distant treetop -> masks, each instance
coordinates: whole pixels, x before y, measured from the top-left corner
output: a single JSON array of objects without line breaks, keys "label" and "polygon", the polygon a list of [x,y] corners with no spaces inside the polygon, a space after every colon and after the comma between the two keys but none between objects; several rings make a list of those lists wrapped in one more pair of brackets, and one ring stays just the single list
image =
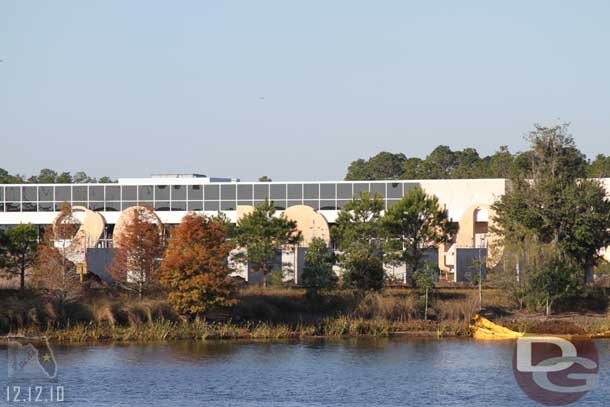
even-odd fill
[{"label": "distant treetop", "polygon": [[77,184],[82,183],[111,183],[115,182],[110,178],[105,176],[98,179],[88,176],[84,171],[79,171],[72,174],[69,172],[63,172],[59,173],[53,170],[46,168],[42,169],[39,174],[26,178],[26,176],[18,174],[12,175],[0,167],[0,184],[31,183],[36,184],[69,183],[73,183]]},{"label": "distant treetop", "polygon": [[[531,151],[514,153],[510,152],[507,146],[502,146],[492,155],[481,157],[475,148],[466,148],[460,151],[453,151],[449,146],[439,145],[424,159],[416,157],[408,157],[402,153],[392,153],[383,151],[371,157],[367,160],[361,158],[351,162],[344,180],[380,180],[403,179],[441,179],[512,178],[518,174],[528,170],[531,163]],[[588,177],[610,177],[610,157],[600,154],[592,161],[588,161],[580,151],[575,150],[575,156],[580,158]]]}]

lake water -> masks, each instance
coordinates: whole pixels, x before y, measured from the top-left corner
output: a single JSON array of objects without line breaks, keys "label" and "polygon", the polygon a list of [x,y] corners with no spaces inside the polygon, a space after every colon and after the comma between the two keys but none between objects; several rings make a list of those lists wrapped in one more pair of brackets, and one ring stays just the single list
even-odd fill
[{"label": "lake water", "polygon": [[[85,406],[381,406],[466,406],[470,407],[511,406],[535,406],[519,388],[512,373],[513,343],[484,343],[466,340],[396,339],[355,339],[351,340],[322,340],[295,343],[183,342],[143,345],[65,346],[52,345],[58,368],[57,384],[64,387],[64,402],[53,405]],[[597,342],[601,360],[600,384],[574,406],[606,406],[610,404],[610,342]],[[7,350],[0,347],[0,382],[7,382]],[[0,405],[27,405],[10,403],[3,399]]]}]

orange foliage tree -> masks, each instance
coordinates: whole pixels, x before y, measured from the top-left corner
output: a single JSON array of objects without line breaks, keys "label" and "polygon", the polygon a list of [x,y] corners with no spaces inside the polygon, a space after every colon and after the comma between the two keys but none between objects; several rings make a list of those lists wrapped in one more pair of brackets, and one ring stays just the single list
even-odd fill
[{"label": "orange foliage tree", "polygon": [[120,244],[114,248],[113,260],[109,270],[113,278],[127,284],[127,287],[134,289],[142,299],[145,291],[151,287],[155,280],[155,271],[163,252],[163,243],[162,232],[159,225],[151,221],[148,209],[139,207],[135,212],[134,216],[126,225],[120,237]]},{"label": "orange foliage tree", "polygon": [[234,289],[230,276],[231,270],[227,263],[227,258],[233,246],[231,241],[227,240],[228,231],[226,223],[220,220],[194,214],[188,214],[183,218],[182,222],[174,231],[169,241],[167,251],[159,270],[160,283],[169,291],[169,302],[179,313],[193,315],[202,314],[216,307],[228,306],[236,302],[232,297]]},{"label": "orange foliage tree", "polygon": [[54,239],[57,236],[49,226],[45,232],[44,237],[38,247],[35,266],[33,270],[32,281],[33,286],[38,289],[45,289],[54,294],[61,300],[67,300],[77,296],[81,290],[80,278],[75,269],[74,263],[66,259],[65,254],[54,245]]}]

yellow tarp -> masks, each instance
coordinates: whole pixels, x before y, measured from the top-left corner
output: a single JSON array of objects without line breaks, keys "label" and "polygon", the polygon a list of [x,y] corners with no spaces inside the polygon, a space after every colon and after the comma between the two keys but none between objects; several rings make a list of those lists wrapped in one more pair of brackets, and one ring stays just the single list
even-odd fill
[{"label": "yellow tarp", "polygon": [[524,332],[517,332],[496,324],[477,314],[473,318],[474,324],[469,326],[474,339],[481,340],[504,340],[515,339],[526,336],[553,336],[571,339],[589,339],[610,338],[610,331],[597,334],[562,335],[542,334],[527,334]]}]

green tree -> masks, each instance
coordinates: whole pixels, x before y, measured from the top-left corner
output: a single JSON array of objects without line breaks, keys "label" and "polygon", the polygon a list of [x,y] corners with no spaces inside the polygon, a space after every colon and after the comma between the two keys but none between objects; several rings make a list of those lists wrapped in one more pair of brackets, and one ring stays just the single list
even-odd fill
[{"label": "green tree", "polygon": [[72,181],[74,183],[93,183],[97,182],[95,178],[92,178],[87,175],[84,171],[79,171],[73,174]]},{"label": "green tree", "polygon": [[0,184],[8,184],[23,183],[24,181],[23,176],[17,175],[12,175],[8,173],[5,169],[0,168]]},{"label": "green tree", "polygon": [[40,171],[40,172],[38,176],[34,176],[30,177],[28,181],[32,183],[45,183],[49,184],[52,183],[56,183],[56,179],[58,175],[56,171],[50,169],[44,168]]},{"label": "green tree", "polygon": [[369,180],[400,179],[403,170],[402,166],[406,159],[405,154],[395,154],[383,151],[372,157],[367,160],[359,159],[352,162],[349,166],[345,180]]},{"label": "green tree", "polygon": [[578,265],[586,282],[592,281],[592,269],[599,259],[599,250],[610,244],[610,202],[606,197],[606,191],[598,181],[585,179],[587,164],[584,156],[576,147],[566,125],[547,128],[538,126],[529,135],[531,150],[521,156],[528,158],[527,166],[523,166],[526,170],[517,174],[511,183],[511,187],[494,206],[496,216],[494,233],[501,237],[505,246],[514,248],[512,252],[506,252],[511,256],[522,256],[526,251],[523,245],[527,242],[539,245],[550,245],[566,263]]},{"label": "green tree", "polygon": [[27,269],[33,265],[36,259],[36,254],[38,242],[38,230],[34,225],[28,224],[19,224],[7,230],[4,234],[3,241],[4,246],[3,255],[3,264],[9,273],[20,275],[20,288],[23,292],[25,288],[25,273]]},{"label": "green tree", "polygon": [[319,238],[314,238],[308,246],[308,250],[304,257],[304,266],[301,280],[302,286],[306,288],[309,296],[316,296],[320,289],[332,289],[336,287],[337,283],[337,277],[333,270],[336,259],[335,253],[326,246],[325,241]]},{"label": "green tree", "polygon": [[423,292],[424,296],[424,305],[425,309],[424,314],[424,320],[428,320],[429,296],[430,292],[434,289],[436,279],[439,273],[437,267],[432,263],[426,262],[423,268],[419,269],[415,272],[413,276],[416,287]]},{"label": "green tree", "polygon": [[99,178],[98,182],[101,183],[114,183],[114,181],[110,178],[106,176],[102,176],[104,177]]},{"label": "green tree", "polygon": [[338,216],[332,232],[340,253],[338,257],[339,263],[343,269],[343,283],[347,286],[365,290],[372,289],[379,289],[383,287],[384,274],[382,256],[382,247],[384,240],[384,231],[381,214],[384,208],[384,201],[377,195],[372,196],[367,192],[362,192],[358,198],[354,198],[343,207]]},{"label": "green tree", "polygon": [[588,170],[588,176],[595,178],[605,178],[610,177],[610,156],[606,156],[600,153],[590,164]]},{"label": "green tree", "polygon": [[[414,274],[422,265],[422,259],[427,249],[434,248],[451,240],[457,232],[457,224],[450,221],[446,210],[441,208],[437,197],[428,195],[418,186],[412,189],[405,194],[402,199],[388,209],[383,219],[383,223],[389,238],[386,244],[386,258],[391,262],[405,262],[407,267],[407,274]],[[407,276],[405,276],[405,284],[407,281]]]},{"label": "green tree", "polygon": [[275,207],[266,199],[263,204],[257,205],[252,212],[244,216],[238,221],[235,240],[238,246],[246,249],[236,255],[235,260],[241,262],[248,262],[254,265],[263,275],[263,287],[267,286],[268,277],[273,269],[277,253],[285,246],[295,246],[301,239],[301,233],[297,230],[295,221],[290,220],[283,216],[275,216]]}]

